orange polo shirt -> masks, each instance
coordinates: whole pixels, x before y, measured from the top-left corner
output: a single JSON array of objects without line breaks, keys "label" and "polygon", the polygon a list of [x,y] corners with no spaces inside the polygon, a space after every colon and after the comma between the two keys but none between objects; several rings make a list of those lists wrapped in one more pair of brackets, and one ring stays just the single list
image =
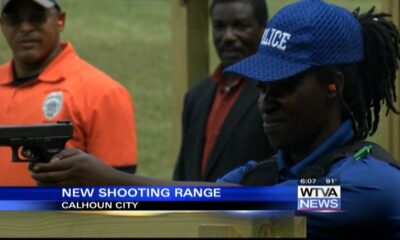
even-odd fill
[{"label": "orange polo shirt", "polygon": [[[73,121],[73,138],[67,142],[67,147],[76,147],[97,157],[108,164],[117,167],[132,167],[136,165],[137,155],[137,145],[133,103],[127,90],[112,78],[78,57],[70,43],[61,43],[62,50],[59,54],[38,77],[37,81],[16,86],[12,84],[13,78],[12,61],[0,66],[0,125],[30,124],[54,122],[67,119]],[[0,147],[0,186],[32,186],[36,184],[31,178],[26,163],[17,163],[11,162],[11,148],[5,147]]]}]

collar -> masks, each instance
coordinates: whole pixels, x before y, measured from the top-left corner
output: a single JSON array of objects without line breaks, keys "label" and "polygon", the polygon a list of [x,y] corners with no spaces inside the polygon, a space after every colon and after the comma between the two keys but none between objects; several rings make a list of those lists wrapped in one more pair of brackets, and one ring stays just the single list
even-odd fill
[{"label": "collar", "polygon": [[[77,57],[74,49],[73,48],[71,43],[67,42],[68,43],[60,43],[61,51],[50,63],[38,77],[36,80],[46,82],[55,82],[60,81],[66,78],[66,75],[72,71],[74,65],[73,63],[75,58]],[[9,60],[5,65],[0,66],[0,85],[5,85],[12,84],[14,78],[13,69],[13,60]]]},{"label": "collar", "polygon": [[278,157],[277,161],[279,172],[283,174],[283,179],[285,180],[297,178],[305,167],[313,163],[316,159],[322,155],[326,154],[344,145],[354,137],[354,132],[352,126],[351,120],[346,120],[337,130],[316,149],[305,158],[294,165],[290,167],[290,166],[286,164],[285,159],[285,153],[279,149],[278,153]]},{"label": "collar", "polygon": [[211,77],[216,84],[217,84],[218,88],[227,91],[225,92],[229,92],[232,88],[234,88],[242,83],[244,78],[238,75],[232,82],[229,86],[226,86],[223,81],[223,74],[224,68],[221,63],[218,66],[212,75],[212,77]]},{"label": "collar", "polygon": [[222,65],[223,64],[219,64],[215,70],[214,71],[211,77],[214,82],[218,85],[222,82],[223,72],[224,69]]}]

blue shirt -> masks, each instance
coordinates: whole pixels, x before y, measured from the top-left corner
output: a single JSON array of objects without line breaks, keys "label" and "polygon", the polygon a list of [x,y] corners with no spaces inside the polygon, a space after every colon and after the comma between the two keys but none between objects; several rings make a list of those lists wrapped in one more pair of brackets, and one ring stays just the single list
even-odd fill
[{"label": "blue shirt", "polygon": [[[370,155],[368,155],[358,160],[354,159],[352,156],[346,157],[334,163],[326,177],[336,177],[340,179],[341,185],[341,204],[342,212],[334,213],[300,212],[298,213],[307,217],[307,235],[325,237],[352,235],[353,236],[360,236],[364,234],[368,236],[373,236],[373,234],[400,238],[400,170],[386,162],[376,159]],[[280,185],[297,185],[297,180],[301,171],[315,160],[322,155],[327,154],[340,147],[353,138],[354,133],[349,119],[341,125],[329,138],[310,154],[301,161],[292,166],[287,165],[285,161],[285,154],[281,151],[278,152],[277,165],[278,163]],[[257,162],[251,161],[245,165],[230,172],[217,181],[220,182],[226,182],[239,184],[244,174],[254,166]]]}]

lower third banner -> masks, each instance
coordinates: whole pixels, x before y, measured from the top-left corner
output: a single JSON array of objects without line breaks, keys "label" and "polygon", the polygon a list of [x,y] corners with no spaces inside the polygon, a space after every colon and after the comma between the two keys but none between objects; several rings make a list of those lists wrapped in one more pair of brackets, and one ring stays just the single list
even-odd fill
[{"label": "lower third banner", "polygon": [[57,210],[126,210],[132,211],[137,210],[163,210],[167,211],[184,210],[297,210],[297,186],[252,187],[153,187],[82,187],[60,188],[32,187],[0,187],[0,210],[5,211],[34,211]]}]

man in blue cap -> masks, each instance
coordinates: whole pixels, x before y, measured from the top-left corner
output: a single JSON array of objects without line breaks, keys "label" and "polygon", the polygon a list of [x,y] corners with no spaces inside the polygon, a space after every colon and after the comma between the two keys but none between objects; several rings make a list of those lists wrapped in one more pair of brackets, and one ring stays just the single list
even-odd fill
[{"label": "man in blue cap", "polygon": [[[314,212],[299,212],[307,217],[307,237],[400,237],[400,172],[397,161],[378,145],[365,142],[365,138],[378,130],[380,108],[385,106],[391,111],[397,113],[395,106],[395,81],[400,56],[399,45],[399,34],[394,24],[386,19],[387,14],[375,14],[373,8],[365,14],[352,13],[343,8],[318,0],[303,0],[287,6],[278,12],[270,21],[266,28],[257,53],[231,66],[226,70],[257,81],[260,90],[259,107],[262,114],[264,130],[272,146],[280,151],[275,157],[260,163],[251,162],[230,172],[218,180],[219,184],[264,185],[297,185],[299,179],[327,177],[339,178],[341,186],[341,212],[328,213]],[[68,185],[84,184],[91,185],[180,185],[189,183],[160,181],[137,176],[119,175],[90,155],[74,150],[62,151],[50,164],[38,164],[32,175],[38,181],[45,184]],[[84,176],[103,176],[96,179]]]},{"label": "man in blue cap", "polygon": [[[399,37],[397,28],[386,19],[387,14],[374,14],[372,9],[368,13],[359,15],[357,10],[352,14],[344,9],[320,0],[306,0],[283,8],[270,22],[265,30],[258,53],[225,70],[256,80],[261,91],[259,105],[264,123],[264,130],[273,148],[280,149],[275,159],[278,173],[275,183],[282,185],[297,184],[299,178],[335,177],[339,179],[341,187],[341,208],[343,212],[335,213],[304,213],[307,217],[308,236],[319,237],[346,236],[381,236],[400,237],[400,174],[398,162],[377,145],[364,142],[367,136],[374,134],[378,127],[380,110],[384,102],[388,110],[398,113],[395,107],[395,83],[399,57]],[[261,173],[267,173],[261,164],[249,163],[247,165],[228,174],[218,181],[251,185],[257,184],[268,185],[274,181],[262,181]]]}]

